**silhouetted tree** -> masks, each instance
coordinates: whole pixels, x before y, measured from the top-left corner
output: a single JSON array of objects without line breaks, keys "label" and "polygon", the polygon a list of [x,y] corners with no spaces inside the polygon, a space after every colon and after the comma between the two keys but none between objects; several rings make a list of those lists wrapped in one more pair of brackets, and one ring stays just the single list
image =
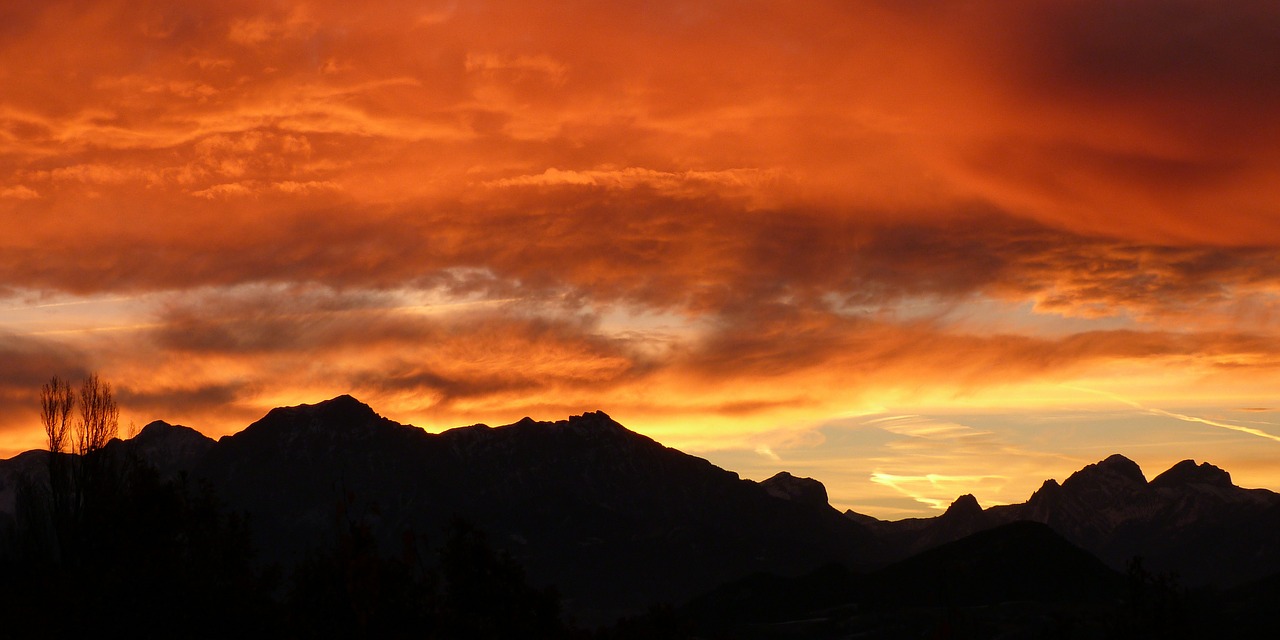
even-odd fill
[{"label": "silhouetted tree", "polygon": [[[32,524],[36,518],[47,519],[49,551],[55,559],[60,557],[62,548],[68,543],[65,537],[69,528],[71,483],[67,461],[64,455],[71,430],[71,417],[77,401],[69,383],[55,375],[41,388],[41,420],[45,431],[48,450],[49,497],[47,514],[33,512],[26,514]],[[43,504],[43,500],[34,500],[28,495],[27,506]]]},{"label": "silhouetted tree", "polygon": [[[271,579],[255,569],[246,519],[224,511],[207,483],[193,486],[184,475],[166,481],[156,469],[123,447],[107,447],[117,429],[118,412],[109,386],[93,375],[75,395],[67,384],[56,377],[41,390],[41,410],[50,449],[50,482],[35,478],[18,486],[15,529],[8,552],[0,555],[0,615],[4,637],[60,637],[90,633],[150,637],[229,637],[249,628],[273,636],[279,613],[269,597]],[[68,425],[78,405],[78,420]]]},{"label": "silhouetted tree", "polygon": [[69,383],[55,375],[41,388],[41,418],[46,434],[49,451],[60,453],[66,449],[71,423],[71,415],[74,408],[76,399]]},{"label": "silhouetted tree", "polygon": [[119,411],[113,396],[111,385],[102,381],[95,372],[83,381],[79,394],[79,419],[75,425],[76,444],[75,453],[84,456],[104,448],[109,441],[117,435]]},{"label": "silhouetted tree", "polygon": [[43,553],[60,562],[79,562],[96,542],[88,533],[87,520],[103,518],[102,508],[115,488],[107,486],[117,480],[108,469],[112,461],[100,453],[117,433],[119,412],[110,384],[101,380],[97,374],[92,374],[82,382],[78,393],[74,392],[70,384],[55,375],[40,391],[41,421],[45,431],[48,450],[48,483],[42,487],[39,482],[26,488],[26,527],[47,531]]}]

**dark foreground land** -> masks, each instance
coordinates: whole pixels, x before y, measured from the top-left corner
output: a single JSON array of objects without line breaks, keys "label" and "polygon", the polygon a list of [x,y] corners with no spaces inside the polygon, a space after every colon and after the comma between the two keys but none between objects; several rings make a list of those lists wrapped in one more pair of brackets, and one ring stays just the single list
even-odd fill
[{"label": "dark foreground land", "polygon": [[61,637],[103,633],[141,637],[706,638],[1119,638],[1280,637],[1280,495],[1235,487],[1226,472],[1206,464],[1182,463],[1148,482],[1135,464],[1117,455],[1081,470],[1060,484],[1051,480],[1025,503],[985,509],[965,495],[938,518],[886,522],[830,508],[821,483],[784,474],[758,484],[627,430],[599,412],[548,424],[528,420],[498,429],[479,425],[435,435],[391,422],[346,395],[324,403],[275,410],[240,433],[215,442],[185,427],[154,423],[132,438],[83,456],[32,451],[0,463],[0,637]]}]

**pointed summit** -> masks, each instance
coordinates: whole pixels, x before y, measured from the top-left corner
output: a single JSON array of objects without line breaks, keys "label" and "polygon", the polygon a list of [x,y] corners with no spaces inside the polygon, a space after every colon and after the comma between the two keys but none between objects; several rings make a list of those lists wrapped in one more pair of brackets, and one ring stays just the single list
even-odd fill
[{"label": "pointed summit", "polygon": [[1026,502],[1027,518],[1033,520],[1042,522],[1047,521],[1049,514],[1060,504],[1062,497],[1062,486],[1054,479],[1048,479],[1042,483],[1041,487],[1032,494]]},{"label": "pointed summit", "polygon": [[1033,497],[1038,496],[1046,497],[1057,494],[1060,490],[1061,486],[1056,479],[1051,478],[1044,481],[1039,489],[1033,493]]},{"label": "pointed summit", "polygon": [[1147,481],[1140,468],[1135,462],[1119,454],[1114,454],[1099,462],[1088,465],[1070,476],[1063,484],[1063,488],[1070,490],[1087,485],[1091,486],[1102,485],[1117,487],[1132,487],[1146,485]]},{"label": "pointed summit", "polygon": [[134,439],[142,437],[150,432],[153,433],[163,432],[173,427],[173,425],[162,420],[155,420],[143,427],[134,438]]},{"label": "pointed summit", "polygon": [[967,517],[982,513],[982,508],[976,498],[971,494],[965,494],[958,497],[948,508],[944,513],[942,517],[946,518]]},{"label": "pointed summit", "polygon": [[1227,471],[1206,462],[1197,465],[1195,461],[1188,459],[1178,463],[1152,480],[1151,485],[1155,487],[1178,487],[1196,484],[1228,488],[1233,486],[1230,475]]},{"label": "pointed summit", "polygon": [[320,402],[313,405],[301,405],[297,408],[311,407],[316,413],[348,413],[372,415],[376,415],[372,408],[352,396],[348,394],[342,394],[331,399]]},{"label": "pointed summit", "polygon": [[404,427],[377,414],[372,408],[349,395],[344,394],[318,403],[276,408],[238,434],[223,438],[248,442],[264,438],[292,445],[305,443],[314,445],[320,442],[335,442],[339,440],[362,440],[370,437],[372,431],[400,428]]}]

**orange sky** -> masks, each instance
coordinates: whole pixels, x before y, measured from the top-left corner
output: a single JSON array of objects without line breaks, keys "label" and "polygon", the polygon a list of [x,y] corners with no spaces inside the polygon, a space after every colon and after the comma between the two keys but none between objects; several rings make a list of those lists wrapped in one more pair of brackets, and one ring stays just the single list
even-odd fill
[{"label": "orange sky", "polygon": [[358,9],[342,2],[219,2],[9,2],[0,8],[0,456],[38,446],[37,389],[48,377],[97,371],[117,386],[125,422],[183,422],[214,436],[237,430],[272,408],[351,393],[391,418],[435,430],[481,421],[494,424],[601,409],[630,427],[758,479],[784,468],[825,480],[838,505],[888,517],[925,513],[969,490],[985,504],[1022,500],[1045,479],[1119,451],[1154,475],[1181,458],[1207,459],[1230,470],[1241,485],[1280,487],[1280,245],[1280,8],[1272,2],[1045,0],[901,2],[393,2]]}]

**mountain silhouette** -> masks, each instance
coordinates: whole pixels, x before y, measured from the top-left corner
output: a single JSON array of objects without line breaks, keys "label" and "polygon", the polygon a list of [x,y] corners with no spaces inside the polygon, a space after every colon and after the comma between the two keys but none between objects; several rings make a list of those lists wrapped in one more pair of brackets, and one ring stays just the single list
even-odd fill
[{"label": "mountain silhouette", "polygon": [[775,497],[796,502],[820,509],[830,509],[826,488],[821,482],[812,478],[794,476],[788,472],[783,471],[760,483],[767,493]]},{"label": "mountain silhouette", "polygon": [[318,404],[276,409],[238,434],[222,438],[198,465],[197,474],[210,479],[233,508],[249,511],[263,557],[289,565],[307,548],[323,545],[340,518],[366,522],[388,549],[394,548],[405,531],[436,532],[457,516],[473,523],[526,567],[532,582],[558,586],[568,608],[597,621],[640,610],[657,601],[679,602],[723,582],[758,570],[794,575],[833,560],[861,565],[879,556],[874,536],[832,509],[774,497],[766,487],[627,430],[600,411],[553,422],[522,421],[501,427],[478,425],[432,434],[390,421],[347,395]]},{"label": "mountain silhouette", "polygon": [[846,513],[846,517],[869,527],[894,554],[904,557],[991,527],[1018,521],[1032,521],[1046,524],[1065,539],[1099,557],[1115,570],[1125,570],[1132,557],[1141,557],[1150,571],[1175,574],[1187,585],[1229,587],[1256,580],[1280,570],[1280,549],[1274,543],[1274,532],[1280,529],[1280,495],[1266,489],[1243,489],[1232,484],[1228,473],[1208,463],[1185,460],[1148,482],[1137,464],[1121,455],[1114,455],[1071,474],[1065,481],[1047,480],[1025,503],[995,506],[977,513],[971,504],[961,512],[969,514],[962,520],[954,514],[959,501],[940,516],[889,522],[874,520],[860,514]]},{"label": "mountain silhouette", "polygon": [[[589,624],[602,624],[660,603],[678,604],[729,583],[712,611],[748,607],[785,616],[822,603],[838,608],[850,602],[904,603],[993,602],[1012,597],[1069,600],[1107,591],[1112,576],[1140,555],[1151,574],[1177,573],[1186,585],[1238,586],[1280,573],[1275,531],[1280,530],[1280,496],[1270,490],[1237,488],[1223,469],[1187,460],[1148,481],[1137,464],[1118,454],[1086,466],[1060,483],[1050,478],[1024,503],[983,508],[972,495],[962,495],[940,516],[889,522],[831,508],[822,482],[784,472],[758,484],[629,430],[599,411],[550,423],[525,418],[507,426],[472,425],[435,434],[389,420],[349,395],[318,403],[274,409],[240,432],[214,441],[189,428],[153,421],[132,439],[110,442],[107,451],[147,462],[163,476],[206,480],[231,511],[247,513],[260,563],[294,567],[314,550],[331,548],[343,531],[360,530],[387,554],[397,554],[407,536],[434,536],[461,519],[484,532],[495,549],[521,564],[533,585],[557,587],[566,610]],[[12,521],[16,490],[24,482],[47,482],[47,452],[33,451],[0,462],[0,526]],[[757,595],[772,593],[773,604],[765,607]]]},{"label": "mountain silhouette", "polygon": [[983,531],[934,548],[884,568],[873,575],[877,600],[938,606],[995,604],[1006,601],[1083,602],[1109,601],[1118,594],[1121,586],[1120,574],[1112,570],[1088,552],[1072,544],[1041,523],[1018,521]]},{"label": "mountain silhouette", "polygon": [[1183,460],[1152,480],[1150,484],[1155,488],[1162,488],[1177,489],[1199,485],[1210,487],[1216,487],[1229,491],[1234,487],[1228,472],[1206,462],[1198,465],[1192,460]]},{"label": "mountain silhouette", "polygon": [[215,445],[215,441],[189,427],[171,424],[157,420],[146,425],[133,437],[127,440],[113,440],[108,445],[108,451],[117,456],[134,455],[154,467],[164,476],[171,477],[183,471],[191,471]]}]

